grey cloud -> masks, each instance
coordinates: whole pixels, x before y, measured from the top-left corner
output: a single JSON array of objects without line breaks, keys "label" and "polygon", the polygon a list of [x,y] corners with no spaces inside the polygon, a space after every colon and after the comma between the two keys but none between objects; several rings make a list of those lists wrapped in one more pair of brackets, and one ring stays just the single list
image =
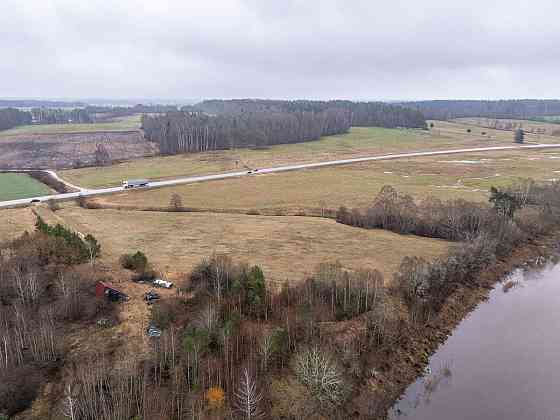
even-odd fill
[{"label": "grey cloud", "polygon": [[441,0],[394,0],[389,2],[376,0],[288,0],[282,1],[248,0],[209,0],[202,2],[187,0],[132,0],[76,2],[72,0],[2,0],[0,7],[0,96],[83,97],[228,97],[394,99],[437,98],[560,97],[560,89],[555,81],[560,59],[557,43],[560,33],[556,20],[560,5],[551,0],[541,0],[530,3],[510,0],[456,2]]}]

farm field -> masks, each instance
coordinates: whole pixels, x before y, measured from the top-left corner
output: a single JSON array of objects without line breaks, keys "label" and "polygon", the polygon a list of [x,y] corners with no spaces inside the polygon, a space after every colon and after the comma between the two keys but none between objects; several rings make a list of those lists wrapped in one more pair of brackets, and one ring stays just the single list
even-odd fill
[{"label": "farm field", "polygon": [[0,173],[0,201],[2,201],[46,195],[52,191],[47,186],[29,176],[29,175],[17,173]]},{"label": "farm field", "polygon": [[306,217],[277,217],[200,213],[169,213],[109,210],[87,210],[72,204],[65,204],[62,209],[56,212],[56,216],[75,229],[83,233],[92,233],[103,246],[103,262],[116,265],[120,255],[125,252],[144,251],[157,269],[170,274],[171,279],[190,271],[202,258],[210,256],[214,253],[227,254],[236,260],[261,265],[267,277],[276,282],[299,281],[314,271],[319,263],[338,260],[347,268],[376,268],[384,274],[386,281],[390,281],[404,256],[415,255],[432,258],[445,253],[448,248],[448,242],[439,240],[400,235],[380,230],[365,230],[338,224],[332,220]]},{"label": "farm field", "polygon": [[28,125],[16,127],[12,129],[0,131],[0,138],[16,135],[60,134],[75,133],[90,133],[102,131],[124,131],[139,130],[140,126],[140,115],[133,115],[131,116],[121,117],[110,120],[106,122],[93,123],[89,124],[52,124]]},{"label": "farm field", "polygon": [[542,138],[551,137],[560,137],[560,126],[557,119],[559,117],[543,117],[543,119],[547,119],[551,122],[536,121],[532,120],[500,119],[488,118],[461,118],[454,120],[455,122],[484,128],[496,128],[502,130],[512,131],[517,128],[522,128],[526,133],[536,137],[538,141],[545,142]]},{"label": "farm field", "polygon": [[463,155],[425,157],[406,160],[383,161],[318,169],[224,180],[143,191],[132,191],[96,199],[101,203],[123,206],[150,207],[166,207],[173,193],[180,194],[185,207],[221,210],[228,209],[272,213],[283,210],[293,212],[301,211],[316,214],[323,208],[335,209],[342,205],[349,207],[361,207],[369,205],[383,185],[392,185],[402,192],[410,194],[419,199],[432,195],[441,199],[462,198],[475,201],[487,201],[489,187],[508,185],[520,178],[532,178],[536,180],[560,179],[560,151],[506,152],[479,153]]},{"label": "farm field", "polygon": [[[395,129],[353,127],[348,134],[328,137],[312,142],[274,146],[263,150],[239,149],[206,153],[144,158],[107,167],[74,169],[61,172],[62,177],[73,183],[89,188],[118,185],[122,179],[135,178],[166,179],[175,177],[243,169],[244,167],[257,168],[286,164],[329,160],[389,153],[469,147],[480,147],[502,145],[512,143],[512,133],[506,131],[485,129],[478,130],[466,125],[436,121],[431,131]],[[542,136],[539,140],[536,135],[527,134],[526,142],[559,142],[560,138]],[[482,131],[487,132],[483,137]]]},{"label": "farm field", "polygon": [[26,231],[30,232],[34,230],[34,225],[36,220],[30,208],[18,208],[14,209],[4,209],[0,210],[0,242],[14,239],[20,236]]},{"label": "farm field", "polygon": [[143,157],[156,154],[158,149],[156,145],[145,140],[140,132],[97,132],[93,133],[41,134],[15,135],[0,138],[0,168],[5,169],[40,168],[56,169],[72,167],[77,164],[84,165],[91,165],[95,163],[95,153],[98,144],[103,144],[110,154],[112,159],[117,160]]}]

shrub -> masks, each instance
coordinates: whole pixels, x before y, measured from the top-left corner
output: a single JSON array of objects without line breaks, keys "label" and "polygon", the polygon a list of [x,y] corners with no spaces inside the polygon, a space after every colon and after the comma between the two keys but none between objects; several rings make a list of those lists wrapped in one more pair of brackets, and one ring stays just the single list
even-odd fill
[{"label": "shrub", "polygon": [[170,200],[169,205],[170,210],[175,211],[181,211],[183,208],[183,203],[182,199],[180,195],[174,192],[171,196]]},{"label": "shrub", "polygon": [[308,387],[311,393],[319,402],[336,405],[342,404],[345,400],[348,393],[348,387],[343,377],[340,367],[333,361],[331,357],[316,347],[302,351],[295,356],[294,369],[298,379],[301,383]]},{"label": "shrub", "polygon": [[206,398],[210,409],[214,410],[218,410],[223,408],[225,400],[225,395],[224,391],[221,387],[217,386],[212,386],[206,393]]},{"label": "shrub", "polygon": [[144,273],[148,265],[148,260],[145,254],[140,251],[135,252],[137,253],[131,254],[123,254],[120,258],[120,263],[123,268],[135,271],[139,273]]}]

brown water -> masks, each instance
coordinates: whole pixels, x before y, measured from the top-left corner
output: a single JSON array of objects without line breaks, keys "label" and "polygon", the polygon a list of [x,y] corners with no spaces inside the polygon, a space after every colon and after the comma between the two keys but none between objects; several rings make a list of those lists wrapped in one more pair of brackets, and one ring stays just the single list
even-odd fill
[{"label": "brown water", "polygon": [[[390,411],[388,419],[439,420],[477,420],[496,419],[519,420],[560,420],[560,264],[537,269],[518,270],[506,279],[491,292],[489,300],[483,303],[465,319],[432,357],[425,375],[409,386],[402,398]],[[505,292],[504,285],[512,280],[516,285]]]}]

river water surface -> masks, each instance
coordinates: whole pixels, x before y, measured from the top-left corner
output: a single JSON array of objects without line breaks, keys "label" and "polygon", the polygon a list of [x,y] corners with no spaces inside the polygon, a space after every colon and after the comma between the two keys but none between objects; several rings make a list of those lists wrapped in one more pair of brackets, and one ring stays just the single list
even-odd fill
[{"label": "river water surface", "polygon": [[518,270],[493,289],[489,298],[460,323],[454,332],[432,357],[425,375],[409,386],[402,398],[390,411],[388,419],[441,420],[477,420],[496,419],[519,420],[560,420],[560,264],[537,269]]}]

